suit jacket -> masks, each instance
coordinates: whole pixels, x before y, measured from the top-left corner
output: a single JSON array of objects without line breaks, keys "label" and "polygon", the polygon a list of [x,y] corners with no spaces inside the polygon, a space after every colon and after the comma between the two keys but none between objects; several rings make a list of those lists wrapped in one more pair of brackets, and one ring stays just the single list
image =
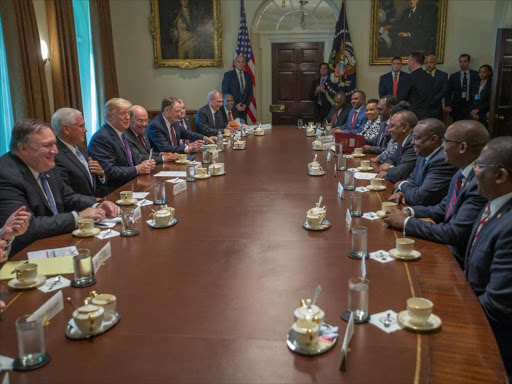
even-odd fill
[{"label": "suit jacket", "polygon": [[445,98],[448,90],[448,74],[438,69],[435,70],[434,77],[435,87],[434,96],[432,100],[431,107],[431,117],[438,118],[436,119],[442,120],[443,114],[442,100]]},{"label": "suit jacket", "polygon": [[409,87],[407,96],[405,100],[409,102],[411,106],[411,109],[416,115],[419,121],[420,120],[430,117],[430,108],[435,92],[435,83],[434,78],[420,67],[409,74]]},{"label": "suit jacket", "polygon": [[192,124],[189,118],[190,117],[185,116],[183,120],[184,120],[185,125],[185,129],[190,130],[192,130]]},{"label": "suit jacket", "polygon": [[[224,126],[228,126],[227,125],[229,122],[228,115],[227,115],[224,107],[220,107],[220,112],[222,116],[224,122]],[[231,111],[233,121],[234,120],[240,117],[239,111],[234,108]]]},{"label": "suit jacket", "polygon": [[509,372],[512,368],[512,259],[511,255],[512,243],[512,200],[507,201],[482,227],[478,237],[473,244],[475,234],[482,216],[483,209],[475,221],[469,240],[465,258],[464,270],[467,278],[485,312],[496,337],[506,367]]},{"label": "suit jacket", "polygon": [[[331,104],[327,98],[326,93],[320,92],[315,95],[316,86],[320,85],[321,79],[322,78],[318,78],[313,81],[310,89],[309,96],[310,100],[312,100],[314,109],[314,118],[316,122],[321,122],[325,119],[331,108]],[[321,101],[321,106],[318,102],[319,96]]]},{"label": "suit jacket", "polygon": [[[439,204],[427,207],[418,205],[412,207],[415,217],[409,219],[405,227],[405,234],[432,241],[449,245],[450,249],[461,266],[463,265],[464,257],[473,225],[481,211],[487,200],[477,193],[477,181],[473,169],[468,176],[461,190],[454,206],[449,216],[446,218],[445,212],[453,195],[457,178],[462,171],[458,171],[453,177],[447,194]],[[434,224],[418,219],[421,218],[430,218],[437,224]]]},{"label": "suit jacket", "polygon": [[368,119],[366,115],[366,105],[363,105],[360,109],[356,117],[352,130],[350,129],[355,111],[353,108],[350,111],[346,123],[342,126],[340,128],[343,132],[357,134],[362,132],[365,126]]},{"label": "suit jacket", "polygon": [[7,153],[0,157],[0,189],[2,193],[2,199],[0,199],[0,223],[4,223],[13,212],[22,206],[26,206],[28,211],[32,213],[28,229],[23,235],[15,237],[11,247],[11,254],[15,254],[36,240],[71,232],[76,228],[75,219],[71,211],[80,211],[96,203],[95,197],[77,194],[60,178],[59,171],[55,168],[45,172],[49,186],[53,195],[58,213],[54,216],[47,201],[46,196],[31,172],[21,159],[14,155]]},{"label": "suit jacket", "polygon": [[[451,107],[452,109],[451,115],[454,120],[469,119],[471,118],[469,114],[470,111],[471,99],[467,102],[462,99],[462,90],[461,86],[462,76],[461,72],[458,71],[450,75],[448,82],[448,88],[445,100],[445,105]],[[480,81],[478,72],[473,70],[469,70],[469,83],[468,92],[470,92],[474,84]]]},{"label": "suit jacket", "polygon": [[430,206],[438,203],[446,196],[450,182],[453,176],[457,171],[456,167],[445,162],[445,154],[442,147],[429,159],[428,163],[424,163],[425,157],[418,157],[416,163],[414,170],[404,183],[401,184],[399,188],[405,196],[407,204],[412,205],[419,205]]},{"label": "suit jacket", "polygon": [[[55,157],[56,169],[64,183],[71,187],[74,192],[84,195],[95,196],[96,186],[96,175],[94,174],[89,175],[88,171],[73,152],[59,139],[57,139],[57,145],[59,153]],[[78,148],[86,160],[89,154],[80,146]]]},{"label": "suit jacket", "polygon": [[99,162],[105,172],[106,180],[106,184],[98,184],[98,188],[106,195],[123,185],[137,176],[137,170],[135,166],[131,166],[127,152],[122,141],[115,130],[106,122],[93,136],[89,144],[88,151],[89,155],[95,160]]},{"label": "suit jacket", "polygon": [[221,129],[222,133],[226,126],[224,119],[220,110],[216,112],[216,116],[218,116],[215,120],[208,104],[199,109],[196,115],[196,127],[198,132],[206,136],[216,136]]},{"label": "suit jacket", "polygon": [[[393,95],[393,76],[394,76],[392,72],[388,72],[380,77],[379,86],[379,97],[381,98],[388,95]],[[405,72],[400,71],[398,79],[398,89],[397,100],[400,101],[404,100],[406,98],[408,90],[408,80],[409,74]]]},{"label": "suit jacket", "polygon": [[[129,143],[132,154],[134,160],[137,165],[144,161],[149,159],[149,153],[143,145],[142,145],[134,131],[131,128],[125,131],[125,135]],[[160,156],[160,152],[154,149],[152,157],[155,161],[158,164],[163,162],[162,156]],[[152,147],[147,135],[147,131],[143,131],[142,136],[143,140],[149,151]]]},{"label": "suit jacket", "polygon": [[[490,102],[492,86],[489,79],[480,93],[479,91],[480,83],[476,82],[472,85],[470,96],[471,106],[469,110],[478,109],[479,121],[483,123],[487,122],[487,114],[490,108]],[[477,101],[477,96],[479,98]]]},{"label": "suit jacket", "polygon": [[[352,108],[350,104],[349,103],[345,103],[345,105],[339,110],[335,123],[331,126],[334,128],[339,128],[343,126],[346,122],[349,114]],[[333,116],[336,112],[336,108],[333,104],[327,116],[324,121],[325,122],[329,124],[331,123],[331,120]]]},{"label": "suit jacket", "polygon": [[401,180],[405,180],[412,172],[416,164],[417,157],[414,148],[413,141],[413,137],[412,132],[406,139],[403,145],[399,143],[397,149],[392,158],[389,159],[385,162],[394,165],[394,167],[388,169],[385,179],[393,183],[395,183]]},{"label": "suit jacket", "polygon": [[383,121],[385,122],[381,122],[381,127],[378,134],[375,138],[369,145],[371,146],[370,153],[375,154],[380,154],[386,150],[391,137],[389,133],[389,127],[386,127],[387,121]]},{"label": "suit jacket", "polygon": [[204,135],[199,133],[188,130],[181,127],[177,121],[172,125],[176,134],[177,146],[172,145],[168,128],[162,114],[158,114],[149,124],[146,131],[151,145],[158,153],[163,152],[170,152],[185,153],[185,145],[179,145],[180,140],[185,140],[194,141],[203,139]]},{"label": "suit jacket", "polygon": [[225,73],[222,82],[222,93],[224,94],[228,93],[232,95],[235,102],[235,106],[240,103],[244,104],[249,106],[252,101],[253,96],[253,92],[252,77],[248,72],[244,71],[244,76],[245,86],[243,94],[240,88],[240,84],[236,69],[234,69]]}]

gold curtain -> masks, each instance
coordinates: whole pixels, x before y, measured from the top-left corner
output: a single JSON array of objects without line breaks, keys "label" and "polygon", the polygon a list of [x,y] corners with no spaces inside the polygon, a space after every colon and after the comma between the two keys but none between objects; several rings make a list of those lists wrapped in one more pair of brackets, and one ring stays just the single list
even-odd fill
[{"label": "gold curtain", "polygon": [[2,16],[3,29],[7,55],[7,60],[14,119],[16,121],[29,117],[37,118],[49,122],[51,117],[49,101],[45,74],[44,63],[41,57],[40,39],[32,0],[0,0],[0,9]]},{"label": "gold curtain", "polygon": [[76,41],[73,7],[72,0],[46,0],[46,6],[50,44],[51,61],[53,85],[55,110],[64,107],[74,108],[82,111],[82,101]]},{"label": "gold curtain", "polygon": [[[109,0],[90,0],[91,26],[92,39],[93,43],[96,83],[97,89],[98,111],[102,111],[105,104],[108,100],[115,97],[119,97],[114,52]],[[102,112],[98,116],[102,121],[102,125],[104,117]]]}]

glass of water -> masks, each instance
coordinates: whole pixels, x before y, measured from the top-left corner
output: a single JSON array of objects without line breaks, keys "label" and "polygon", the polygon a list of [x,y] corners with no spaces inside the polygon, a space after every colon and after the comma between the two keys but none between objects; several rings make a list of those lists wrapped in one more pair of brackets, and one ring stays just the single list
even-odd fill
[{"label": "glass of water", "polygon": [[159,205],[163,205],[167,204],[166,199],[165,186],[165,182],[156,182],[154,185],[154,204]]},{"label": "glass of water", "polygon": [[349,291],[348,292],[348,310],[354,314],[354,320],[359,321],[363,321],[367,319],[368,315],[369,295],[369,291],[370,283],[368,279],[360,277],[352,278],[348,280]]},{"label": "glass of water", "polygon": [[21,365],[28,367],[42,363],[45,353],[44,323],[42,318],[29,315],[24,315],[16,320],[15,324],[17,337],[18,349],[18,354]]},{"label": "glass of water", "polygon": [[344,189],[347,190],[353,190],[355,189],[354,180],[354,172],[347,170],[344,175]]},{"label": "glass of water", "polygon": [[189,163],[187,164],[186,165],[186,181],[189,182],[194,182],[195,180],[195,175],[196,167],[194,163]]},{"label": "glass of water", "polygon": [[353,258],[361,258],[367,256],[367,228],[363,226],[354,226],[351,231],[352,233],[352,249],[351,254]]},{"label": "glass of water", "polygon": [[78,254],[73,256],[74,276],[74,282],[77,286],[89,284],[93,279],[93,274],[94,272],[91,254],[89,249],[78,248]]},{"label": "glass of water", "polygon": [[121,235],[124,236],[134,236],[138,234],[138,231],[136,231],[135,226],[135,210],[132,208],[125,208],[127,209],[123,209],[121,217],[122,230]]},{"label": "glass of water", "polygon": [[362,215],[362,197],[361,193],[356,192],[352,192],[350,195],[350,215],[353,217],[361,217]]}]

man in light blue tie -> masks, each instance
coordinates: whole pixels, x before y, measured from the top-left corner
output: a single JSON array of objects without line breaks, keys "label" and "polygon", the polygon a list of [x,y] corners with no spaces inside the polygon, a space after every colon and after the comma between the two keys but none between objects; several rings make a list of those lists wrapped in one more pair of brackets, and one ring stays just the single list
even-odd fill
[{"label": "man in light blue tie", "polygon": [[78,110],[71,108],[61,108],[54,113],[51,120],[51,125],[53,130],[57,137],[57,145],[59,152],[55,157],[55,163],[62,179],[68,185],[77,193],[85,195],[95,196],[97,182],[105,183],[106,180],[105,173],[99,163],[88,156],[86,150],[83,146],[86,140],[85,135],[87,131],[82,113]]},{"label": "man in light blue tie", "polygon": [[314,109],[314,122],[323,122],[330,110],[331,104],[328,100],[326,94],[326,90],[325,83],[328,77],[329,73],[329,65],[326,63],[321,63],[319,67],[319,78],[315,79],[312,84],[309,94],[310,99],[313,103]]}]

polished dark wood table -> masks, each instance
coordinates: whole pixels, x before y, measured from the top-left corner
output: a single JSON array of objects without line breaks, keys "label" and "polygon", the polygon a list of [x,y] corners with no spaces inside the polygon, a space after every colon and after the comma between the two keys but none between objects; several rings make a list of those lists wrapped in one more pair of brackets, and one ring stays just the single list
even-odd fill
[{"label": "polished dark wood table", "polygon": [[[421,296],[434,301],[434,311],[443,321],[442,329],[427,335],[406,330],[387,334],[370,324],[356,325],[346,372],[339,372],[340,347],[347,324],[338,316],[347,306],[347,279],[360,275],[360,261],[347,258],[352,239],[345,221],[348,198],[341,200],[336,195],[337,181],[343,182],[343,171],[334,178],[333,163],[326,163],[327,152],[313,152],[305,132],[292,127],[275,127],[263,137],[248,136],[246,150],[229,150],[219,155],[225,164],[227,175],[187,183],[188,190],[172,198],[171,183],[166,187],[170,205],[176,208],[178,224],[168,229],[152,229],[146,224],[152,207],[142,207],[142,220],[138,222],[139,236],[130,238],[112,237],[112,256],[98,272],[96,285],[86,289],[65,288],[63,294],[78,303],[92,291],[116,294],[122,319],[116,327],[91,342],[67,340],[63,332],[74,308],[67,304],[46,329],[46,347],[53,359],[46,367],[27,373],[11,372],[11,383],[111,382],[155,383],[184,382],[233,383],[504,383],[504,370],[492,332],[477,299],[447,247],[418,239],[415,248],[423,254],[416,262],[395,261],[385,264],[367,260],[367,276],[370,281],[370,314],[390,309],[397,312],[405,310],[408,297]],[[285,339],[300,299],[312,297],[314,286],[323,285],[318,304],[326,313],[325,321],[339,327],[341,338],[333,350],[316,357],[303,357],[288,350]],[[17,353],[15,319],[36,309],[52,295],[38,291],[8,292],[4,280],[0,289],[9,306],[0,322],[0,354],[15,357]],[[385,226],[382,220],[355,218],[352,225],[365,225],[369,230],[368,251],[394,249],[395,239],[402,234]],[[16,259],[26,258],[26,251],[74,244],[96,253],[108,240],[74,238],[69,234],[38,241],[17,255]],[[320,233],[302,229],[305,212],[316,203],[321,194],[333,227]],[[155,176],[140,176],[108,197],[113,201],[118,200],[119,190],[149,191],[152,200]],[[376,211],[392,191],[389,184],[386,192],[363,192],[363,212]],[[310,177],[305,172],[315,153],[328,174],[320,177]],[[166,164],[154,170],[184,170],[184,166]],[[360,159],[352,159],[348,165],[358,167]],[[368,181],[356,180],[356,186],[368,185]]]}]

